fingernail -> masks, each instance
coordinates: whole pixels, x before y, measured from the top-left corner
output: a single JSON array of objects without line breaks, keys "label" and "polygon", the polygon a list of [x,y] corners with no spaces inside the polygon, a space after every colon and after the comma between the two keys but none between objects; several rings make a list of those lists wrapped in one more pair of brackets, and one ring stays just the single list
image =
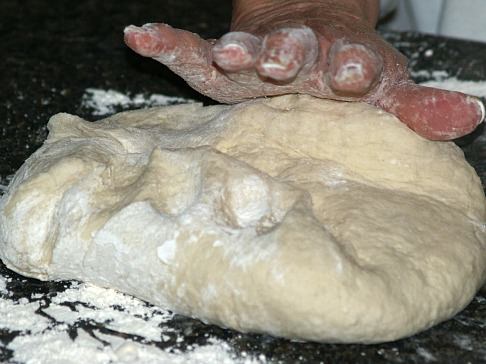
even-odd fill
[{"label": "fingernail", "polygon": [[481,117],[478,123],[479,124],[483,122],[486,116],[486,112],[484,104],[480,99],[475,99],[478,104],[481,111]]},{"label": "fingernail", "polygon": [[257,37],[249,33],[243,32],[231,32],[222,36],[215,47],[222,47],[224,50],[228,47],[240,47],[242,51],[250,53],[257,53],[261,45],[261,40]]},{"label": "fingernail", "polygon": [[155,23],[146,23],[142,25],[142,28],[152,28],[156,25],[158,24]]},{"label": "fingernail", "polygon": [[125,34],[131,32],[140,32],[141,30],[141,28],[137,26],[133,25],[129,25],[124,28],[124,32]]},{"label": "fingernail", "polygon": [[248,53],[248,51],[245,45],[240,43],[234,42],[229,42],[227,43],[220,43],[216,44],[213,48],[213,50],[217,52],[232,51],[236,51],[236,50],[242,53]]},{"label": "fingernail", "polygon": [[351,62],[342,65],[337,71],[335,77],[334,75],[335,81],[339,83],[355,81],[360,81],[364,79],[364,75],[363,64],[356,62]]}]

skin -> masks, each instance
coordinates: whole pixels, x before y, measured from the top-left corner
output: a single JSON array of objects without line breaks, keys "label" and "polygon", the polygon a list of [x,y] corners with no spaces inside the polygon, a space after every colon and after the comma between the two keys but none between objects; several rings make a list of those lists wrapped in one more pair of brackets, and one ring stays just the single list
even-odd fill
[{"label": "skin", "polygon": [[155,59],[168,67],[199,92],[223,103],[234,103],[258,97],[295,93],[307,94],[321,98],[348,101],[362,101],[378,107],[393,114],[421,136],[433,140],[450,140],[467,134],[474,130],[484,117],[484,105],[477,99],[461,93],[446,91],[418,86],[411,81],[407,68],[407,59],[382,39],[374,30],[379,15],[379,0],[234,0],[231,31],[217,40],[204,40],[196,34],[171,27],[165,24],[147,24],[141,27],[130,26],[125,29],[125,41],[128,46],[141,55]]}]

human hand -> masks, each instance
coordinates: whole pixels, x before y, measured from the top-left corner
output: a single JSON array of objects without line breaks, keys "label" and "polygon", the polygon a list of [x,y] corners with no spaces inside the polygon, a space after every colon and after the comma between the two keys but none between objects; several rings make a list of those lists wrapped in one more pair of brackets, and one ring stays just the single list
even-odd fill
[{"label": "human hand", "polygon": [[[460,93],[441,90],[416,85],[411,81],[407,68],[407,60],[374,31],[376,17],[353,7],[338,6],[328,0],[312,1],[281,0],[277,5],[272,0],[252,1],[235,1],[232,30],[218,40],[205,40],[193,33],[171,27],[165,24],[148,24],[141,27],[130,26],[125,29],[125,41],[136,52],[161,62],[183,78],[194,89],[220,102],[233,103],[258,97],[295,93],[309,94],[317,97],[347,101],[362,101],[374,105],[394,114],[403,122],[423,137],[434,140],[450,140],[470,133],[484,119],[484,107],[478,99]],[[354,0],[342,1],[351,4]]]}]

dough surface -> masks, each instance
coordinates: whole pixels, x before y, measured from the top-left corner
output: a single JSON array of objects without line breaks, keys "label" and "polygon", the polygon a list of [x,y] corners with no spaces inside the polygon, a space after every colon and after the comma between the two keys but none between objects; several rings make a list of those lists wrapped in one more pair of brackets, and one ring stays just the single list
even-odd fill
[{"label": "dough surface", "polygon": [[229,106],[182,105],[127,112],[93,123],[68,114],[54,115],[49,122],[49,140],[22,165],[0,203],[0,258],[9,268],[28,276],[44,279],[76,279],[114,288],[203,321],[243,331],[261,332],[290,338],[326,342],[383,342],[411,335],[446,319],[465,307],[486,279],[485,197],[478,177],[464,159],[462,151],[453,144],[426,141],[401,124],[395,117],[360,103],[347,104],[292,95]]}]

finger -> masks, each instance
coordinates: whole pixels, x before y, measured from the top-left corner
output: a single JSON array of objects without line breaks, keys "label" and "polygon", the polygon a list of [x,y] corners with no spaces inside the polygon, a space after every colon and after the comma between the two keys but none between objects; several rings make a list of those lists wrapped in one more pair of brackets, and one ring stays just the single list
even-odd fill
[{"label": "finger", "polygon": [[266,36],[263,41],[262,52],[256,63],[257,72],[262,76],[278,81],[290,81],[294,79],[302,68],[310,69],[317,59],[319,45],[316,37],[313,31],[307,27],[301,27],[297,28],[282,28]]},{"label": "finger", "polygon": [[136,52],[144,56],[153,58],[166,65],[177,63],[190,63],[201,64],[208,63],[210,59],[210,46],[208,42],[202,39],[196,34],[183,30],[173,28],[165,24],[146,24],[141,27],[131,25],[125,28],[125,41],[128,46]]},{"label": "finger", "polygon": [[230,72],[236,72],[251,69],[254,65],[261,48],[261,39],[249,33],[243,32],[231,32],[226,34],[218,40],[212,49],[212,56],[215,63],[224,70]]},{"label": "finger", "polygon": [[329,85],[334,92],[338,95],[349,96],[362,96],[369,92],[377,83],[381,76],[383,65],[382,58],[375,52],[371,49],[361,44],[348,44],[341,40],[339,40],[332,45],[329,54],[329,71],[328,75]]},{"label": "finger", "polygon": [[485,116],[485,109],[483,103],[477,98],[457,92],[448,91],[407,83],[393,87],[377,104],[384,109],[394,114],[403,122],[420,135],[430,140],[451,140],[469,134],[482,122]]},{"label": "finger", "polygon": [[193,33],[173,28],[164,24],[147,24],[141,27],[130,26],[125,29],[125,41],[129,47],[141,55],[155,59],[163,64],[186,81],[192,88],[221,102],[231,102],[240,101],[247,98],[243,91],[235,88],[231,81],[223,75],[214,67],[211,57],[211,47],[209,43]]}]

